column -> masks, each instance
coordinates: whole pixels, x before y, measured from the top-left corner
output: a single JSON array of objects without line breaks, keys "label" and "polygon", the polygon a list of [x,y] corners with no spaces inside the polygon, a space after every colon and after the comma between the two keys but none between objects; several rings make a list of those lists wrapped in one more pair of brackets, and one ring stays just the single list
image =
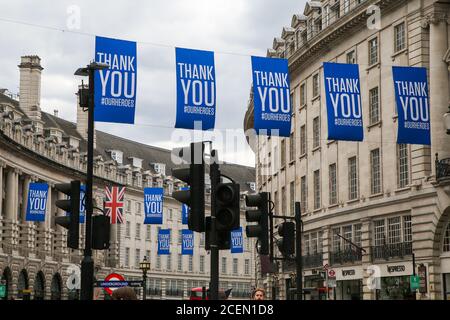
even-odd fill
[{"label": "column", "polygon": [[25,175],[24,180],[22,195],[22,206],[21,215],[23,219],[23,223],[25,223],[26,219],[26,214],[28,197],[29,187],[31,181],[31,177],[27,175]]},{"label": "column", "polygon": [[[450,100],[449,93],[449,74],[448,67],[444,59],[445,54],[448,49],[447,20],[447,16],[445,12],[435,12],[429,16],[430,30],[430,103],[431,137],[431,146],[432,156],[439,152],[439,159],[450,158],[450,135],[447,135],[443,120],[443,116],[448,110]],[[434,175],[436,169],[433,164],[432,169]]]},{"label": "column", "polygon": [[7,175],[6,188],[6,204],[5,208],[6,210],[6,214],[5,216],[8,221],[11,222],[15,220],[15,202],[17,191],[17,184],[14,180],[18,178],[13,168],[9,167]]},{"label": "column", "polygon": [[362,224],[361,231],[361,247],[367,251],[362,255],[363,277],[363,300],[375,300],[375,296],[376,292],[374,289],[371,289],[367,286],[369,275],[367,272],[367,268],[372,264],[371,257],[371,241],[370,226],[371,222],[369,219],[360,220]]},{"label": "column", "polygon": [[3,192],[5,191],[3,188],[3,169],[5,166],[5,164],[4,163],[0,161],[0,220],[5,217],[5,214],[2,210],[3,206]]}]

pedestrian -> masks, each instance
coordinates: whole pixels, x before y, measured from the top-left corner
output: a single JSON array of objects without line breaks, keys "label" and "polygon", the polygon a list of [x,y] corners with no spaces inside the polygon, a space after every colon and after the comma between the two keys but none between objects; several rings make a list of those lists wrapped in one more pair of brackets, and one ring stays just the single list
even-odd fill
[{"label": "pedestrian", "polygon": [[138,300],[135,291],[130,287],[122,287],[113,291],[112,296],[112,300]]},{"label": "pedestrian", "polygon": [[252,300],[264,300],[265,298],[265,290],[262,288],[256,288],[253,292],[252,296]]}]

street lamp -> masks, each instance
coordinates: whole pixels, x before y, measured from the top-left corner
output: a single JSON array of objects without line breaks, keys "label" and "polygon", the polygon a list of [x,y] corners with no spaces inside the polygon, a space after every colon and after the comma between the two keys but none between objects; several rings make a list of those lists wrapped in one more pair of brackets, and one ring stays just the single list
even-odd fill
[{"label": "street lamp", "polygon": [[144,256],[144,260],[141,262],[140,263],[140,267],[138,267],[142,270],[143,274],[143,300],[146,300],[147,279],[147,271],[150,270],[151,265],[150,262],[151,261],[148,261],[146,256]]},{"label": "street lamp", "polygon": [[444,119],[444,123],[446,130],[446,132],[449,136],[450,134],[450,105],[449,107],[449,111],[446,112],[443,117]]}]

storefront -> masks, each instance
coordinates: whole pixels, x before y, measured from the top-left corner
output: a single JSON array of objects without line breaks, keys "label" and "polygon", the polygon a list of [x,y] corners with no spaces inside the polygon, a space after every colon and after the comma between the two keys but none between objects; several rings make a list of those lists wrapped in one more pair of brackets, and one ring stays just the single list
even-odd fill
[{"label": "storefront", "polygon": [[[327,293],[327,289],[325,286],[325,271],[318,269],[314,269],[305,272],[304,281],[304,300],[328,300]],[[331,287],[329,290],[331,291]]]},{"label": "storefront", "polygon": [[442,289],[443,295],[442,295],[444,300],[450,300],[450,252],[446,252],[441,255],[441,262],[442,282]]},{"label": "storefront", "polygon": [[376,296],[377,300],[415,300],[415,292],[412,292],[410,286],[410,276],[413,275],[413,271],[412,262],[406,262],[404,263],[398,263],[379,265],[381,273],[380,285],[380,289],[377,290]]},{"label": "storefront", "polygon": [[336,276],[336,287],[334,290],[334,300],[363,300],[363,270],[362,266],[353,266],[355,267],[337,268],[332,268],[335,272]]}]

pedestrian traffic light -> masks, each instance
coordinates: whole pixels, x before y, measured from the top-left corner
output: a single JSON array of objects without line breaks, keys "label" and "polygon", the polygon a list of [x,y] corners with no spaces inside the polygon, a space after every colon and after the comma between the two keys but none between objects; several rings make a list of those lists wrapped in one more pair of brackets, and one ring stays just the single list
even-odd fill
[{"label": "pedestrian traffic light", "polygon": [[108,249],[110,245],[110,217],[103,215],[97,215],[92,217],[92,248],[94,249],[101,250]]},{"label": "pedestrian traffic light", "polygon": [[71,181],[70,183],[56,184],[55,189],[65,194],[70,198],[63,200],[56,200],[55,204],[59,208],[67,212],[67,216],[60,216],[55,218],[55,223],[67,229],[68,229],[67,246],[73,249],[78,249],[79,243],[79,226],[80,204],[80,181]]},{"label": "pedestrian traffic light", "polygon": [[186,182],[190,186],[189,190],[174,191],[172,195],[175,199],[189,206],[188,223],[189,230],[200,232],[205,232],[205,213],[204,209],[205,205],[205,177],[204,148],[204,142],[199,142],[197,143],[191,143],[189,147],[174,149],[179,157],[189,161],[190,159],[189,167],[178,168],[172,169],[172,176],[182,181]]},{"label": "pedestrian traffic light", "polygon": [[246,233],[247,237],[257,237],[259,246],[258,253],[262,255],[267,255],[269,252],[269,232],[268,228],[269,210],[268,203],[269,205],[268,192],[263,192],[258,194],[246,196],[246,207],[258,207],[258,209],[247,210],[245,214],[247,222],[259,222],[255,225],[246,225]]},{"label": "pedestrian traffic light", "polygon": [[239,184],[233,183],[219,183],[215,189],[215,199],[216,231],[227,231],[229,232],[240,227],[240,188]]},{"label": "pedestrian traffic light", "polygon": [[[231,232],[230,230],[227,230],[223,231],[216,231],[218,249],[221,250],[229,250],[231,247]],[[211,217],[206,217],[205,219],[206,223],[205,242],[205,250],[210,250],[210,239],[211,221]]]},{"label": "pedestrian traffic light", "polygon": [[278,227],[278,233],[281,238],[277,240],[277,245],[282,255],[286,257],[291,255],[294,254],[295,250],[295,223],[293,222],[282,222]]}]

